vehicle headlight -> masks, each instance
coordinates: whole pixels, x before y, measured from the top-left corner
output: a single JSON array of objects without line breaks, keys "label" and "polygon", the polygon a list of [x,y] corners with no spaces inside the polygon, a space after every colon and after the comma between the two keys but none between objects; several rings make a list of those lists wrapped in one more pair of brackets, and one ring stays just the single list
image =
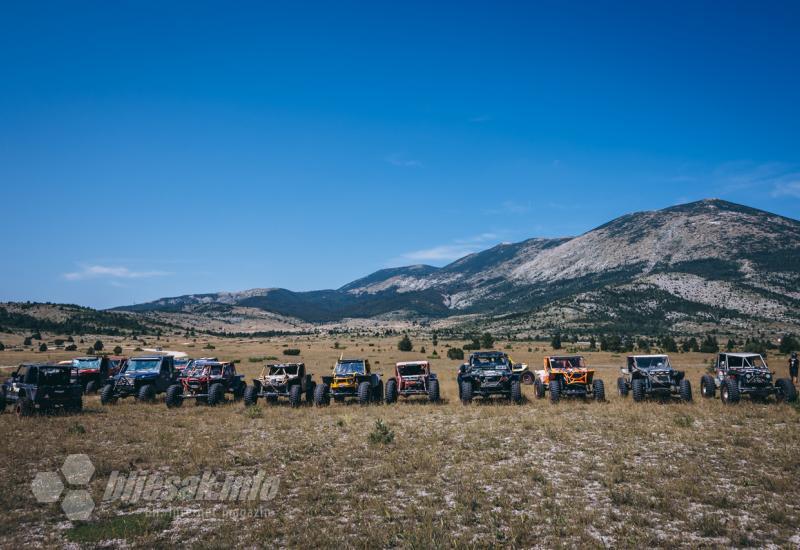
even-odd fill
[{"label": "vehicle headlight", "polygon": [[773,376],[769,373],[768,372],[765,376],[767,380],[770,380],[772,377]]}]

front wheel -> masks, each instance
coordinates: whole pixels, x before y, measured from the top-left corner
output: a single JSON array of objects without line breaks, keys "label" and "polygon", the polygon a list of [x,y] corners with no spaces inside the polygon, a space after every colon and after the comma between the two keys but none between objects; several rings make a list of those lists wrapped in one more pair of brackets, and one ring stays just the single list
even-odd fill
[{"label": "front wheel", "polygon": [[522,394],[521,383],[518,381],[511,382],[510,394],[510,398],[513,403],[518,404],[522,404]]},{"label": "front wheel", "polygon": [[329,387],[326,383],[321,383],[316,386],[314,393],[314,404],[317,406],[326,406],[330,404],[330,398]]},{"label": "front wheel", "polygon": [[631,383],[631,391],[634,402],[640,402],[644,401],[645,397],[645,388],[644,381],[640,379],[634,379]]},{"label": "front wheel", "polygon": [[114,386],[111,384],[106,384],[102,389],[100,395],[100,400],[102,405],[106,405],[115,403],[116,399],[114,395]]},{"label": "front wheel", "polygon": [[165,399],[165,403],[168,408],[172,408],[179,407],[183,404],[182,391],[182,385],[178,384],[173,384],[168,387],[166,391]]},{"label": "front wheel", "polygon": [[149,403],[155,401],[156,392],[155,387],[151,384],[145,384],[139,388],[139,390],[137,393],[137,400],[141,402],[145,402]]},{"label": "front wheel", "polygon": [[295,408],[300,406],[301,402],[302,393],[302,389],[299,383],[298,383],[291,386],[289,392],[289,402],[291,407]]},{"label": "front wheel", "polygon": [[787,378],[781,378],[776,381],[775,385],[778,389],[776,396],[779,401],[793,402],[797,401],[798,397],[797,389],[795,387],[792,383],[791,379]]},{"label": "front wheel", "polygon": [[604,384],[603,380],[595,379],[597,380],[593,380],[593,394],[594,400],[600,402],[605,401],[605,393]]},{"label": "front wheel", "polygon": [[244,404],[246,407],[255,406],[258,400],[258,389],[255,385],[253,386],[247,386],[244,392],[243,399]]},{"label": "front wheel", "polygon": [[369,381],[365,381],[358,383],[357,392],[357,400],[360,405],[364,406],[369,404],[370,400],[370,396],[372,389]]},{"label": "front wheel", "polygon": [[460,389],[460,397],[463,404],[466,405],[470,404],[473,398],[473,386],[470,380],[466,380],[461,382]]},{"label": "front wheel", "polygon": [[559,402],[561,396],[560,392],[561,388],[558,380],[553,380],[549,382],[550,401],[555,404]]},{"label": "front wheel", "polygon": [[430,381],[429,385],[428,392],[429,401],[433,403],[438,403],[440,400],[440,393],[439,384],[438,380],[435,379]]},{"label": "front wheel", "polygon": [[396,402],[398,398],[398,385],[396,380],[393,378],[388,380],[385,386],[385,402],[388,404],[392,404]]},{"label": "front wheel", "polygon": [[210,386],[207,401],[208,406],[214,406],[221,403],[225,401],[225,388],[223,384],[219,383],[215,383]]},{"label": "front wheel", "polygon": [[679,384],[679,395],[681,400],[685,402],[692,402],[692,390],[690,380],[682,379]]},{"label": "front wheel", "polygon": [[629,389],[626,379],[623,377],[619,377],[617,380],[618,393],[620,397],[627,397]]},{"label": "front wheel", "polygon": [[727,405],[732,404],[737,404],[740,400],[740,394],[738,384],[735,380],[725,380],[721,383],[720,394],[722,403]]},{"label": "front wheel", "polygon": [[26,417],[32,415],[34,411],[34,407],[32,402],[26,397],[20,397],[17,401],[15,405],[15,412],[18,417]]},{"label": "front wheel", "polygon": [[706,374],[701,377],[701,396],[704,398],[711,398],[715,397],[716,390],[716,386],[714,380],[711,376]]},{"label": "front wheel", "polygon": [[91,380],[86,384],[85,389],[85,393],[88,394],[96,394],[98,391],[98,382],[94,380]]}]

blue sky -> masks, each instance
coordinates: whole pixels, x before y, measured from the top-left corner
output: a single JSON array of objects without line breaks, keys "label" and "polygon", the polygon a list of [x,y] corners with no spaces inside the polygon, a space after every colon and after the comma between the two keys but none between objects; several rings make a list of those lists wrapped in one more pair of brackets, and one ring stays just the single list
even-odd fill
[{"label": "blue sky", "polygon": [[334,288],[382,267],[415,263],[445,264],[461,255],[505,241],[580,234],[619,215],[715,196],[797,218],[800,205],[800,4],[796,2],[529,2],[278,3],[140,2],[0,2],[0,184],[4,206],[0,226],[4,234],[0,290],[1,300],[46,300],[106,307],[179,294],[276,286],[299,290]]}]

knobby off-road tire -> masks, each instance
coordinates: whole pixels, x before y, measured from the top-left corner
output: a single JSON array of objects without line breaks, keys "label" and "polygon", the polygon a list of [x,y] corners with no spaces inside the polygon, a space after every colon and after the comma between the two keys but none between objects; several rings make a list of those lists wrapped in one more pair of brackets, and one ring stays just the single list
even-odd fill
[{"label": "knobby off-road tire", "polygon": [[797,390],[790,380],[792,379],[782,378],[776,381],[775,385],[779,390],[776,395],[777,400],[780,402],[793,402],[797,401],[798,395]]},{"label": "knobby off-road tire", "polygon": [[141,402],[145,402],[149,403],[155,401],[156,393],[155,387],[151,384],[145,384],[140,387],[137,393],[137,400]]},{"label": "knobby off-road tire", "polygon": [[258,399],[258,387],[254,385],[252,386],[247,386],[244,391],[243,400],[245,407],[256,406]]},{"label": "knobby off-road tire", "polygon": [[434,403],[438,403],[440,400],[440,393],[439,384],[438,380],[434,379],[430,380],[428,390],[428,397],[430,402]]},{"label": "knobby off-road tire", "polygon": [[693,398],[692,393],[692,389],[690,381],[686,379],[682,379],[679,384],[679,395],[680,399],[684,402],[691,402]]},{"label": "knobby off-road tire", "polygon": [[466,380],[461,382],[460,389],[460,397],[463,404],[466,405],[470,404],[473,398],[473,386],[471,381]]},{"label": "knobby off-road tire", "polygon": [[593,392],[594,400],[600,402],[605,401],[605,389],[603,380],[595,379],[593,382]]},{"label": "knobby off-road tire", "polygon": [[166,391],[165,399],[165,403],[168,408],[173,408],[182,406],[183,402],[182,393],[183,389],[181,384],[173,384],[168,387]]},{"label": "knobby off-road tire", "polygon": [[623,377],[619,377],[617,380],[618,395],[623,398],[627,397],[629,392],[629,388],[626,379]]},{"label": "knobby off-road tire", "polygon": [[384,385],[383,380],[379,380],[375,386],[371,395],[373,402],[379,404],[383,402],[384,396]]},{"label": "knobby off-road tire", "polygon": [[357,389],[357,400],[360,405],[364,406],[369,404],[372,390],[370,383],[371,382],[366,381],[359,383]]},{"label": "knobby off-road tire", "polygon": [[316,386],[314,393],[314,404],[317,406],[326,406],[330,404],[330,394],[328,385],[324,383],[321,383]]},{"label": "knobby off-road tire", "polygon": [[515,404],[521,404],[523,399],[521,385],[520,381],[512,381],[510,389],[510,400]]},{"label": "knobby off-road tire", "polygon": [[289,392],[289,402],[291,407],[295,408],[301,406],[302,392],[302,388],[299,383],[291,385]]},{"label": "knobby off-road tire", "polygon": [[18,417],[24,417],[31,416],[34,412],[34,407],[32,402],[26,397],[22,397],[17,400],[15,407],[15,412]]},{"label": "knobby off-road tire", "polygon": [[561,388],[560,384],[558,380],[553,380],[549,382],[549,387],[550,399],[551,403],[559,403],[561,396]]},{"label": "knobby off-road tire", "polygon": [[735,381],[729,380],[723,380],[720,387],[720,394],[722,403],[727,405],[730,404],[737,404],[740,400],[740,394],[738,385]]},{"label": "knobby off-road tire", "polygon": [[398,398],[398,382],[394,379],[390,379],[386,382],[385,389],[385,400],[386,404],[392,404],[396,402]]},{"label": "knobby off-road tire", "polygon": [[0,386],[0,414],[3,414],[5,412],[7,405],[5,388],[2,386]]},{"label": "knobby off-road tire", "polygon": [[701,396],[704,398],[711,398],[715,397],[716,391],[716,386],[714,380],[712,376],[706,374],[701,377]]},{"label": "knobby off-road tire", "polygon": [[210,386],[208,395],[207,402],[209,406],[215,406],[225,401],[225,388],[223,384],[219,383],[215,383]]},{"label": "knobby off-road tire", "polygon": [[94,380],[91,380],[86,384],[84,393],[87,394],[96,394],[98,391],[98,382]]},{"label": "knobby off-road tire", "polygon": [[233,399],[234,401],[238,401],[242,399],[245,391],[246,391],[247,387],[246,383],[243,382],[240,384],[234,389],[233,394]]},{"label": "knobby off-road tire", "polygon": [[114,395],[114,388],[112,384],[106,384],[102,389],[100,393],[100,401],[102,405],[107,405],[112,404],[116,402],[116,398]]},{"label": "knobby off-road tire", "polygon": [[308,404],[312,404],[314,401],[314,395],[316,387],[316,383],[312,381],[309,381],[306,386],[305,399]]},{"label": "knobby off-road tire", "polygon": [[544,384],[540,379],[536,379],[534,383],[534,394],[537,399],[541,399],[545,397],[546,390]]},{"label": "knobby off-road tire", "polygon": [[521,378],[522,383],[526,385],[530,385],[534,383],[534,377],[533,373],[529,372],[524,372]]},{"label": "knobby off-road tire", "polygon": [[640,379],[634,379],[631,383],[631,391],[634,402],[640,402],[644,401],[645,397],[645,388],[644,381]]}]

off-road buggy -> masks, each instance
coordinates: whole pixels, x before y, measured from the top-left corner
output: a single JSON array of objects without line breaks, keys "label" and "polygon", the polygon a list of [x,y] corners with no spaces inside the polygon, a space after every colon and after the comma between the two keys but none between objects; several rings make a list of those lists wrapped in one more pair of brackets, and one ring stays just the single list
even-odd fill
[{"label": "off-road buggy", "polygon": [[359,404],[364,405],[371,403],[380,403],[383,399],[383,382],[380,374],[371,372],[369,361],[365,359],[348,359],[340,358],[335,364],[331,375],[323,376],[320,383],[316,387],[314,393],[314,403],[318,406],[329,405],[331,397],[337,402],[342,402],[348,399],[355,398]]},{"label": "off-road buggy", "polygon": [[793,402],[797,400],[797,390],[789,378],[781,378],[774,381],[774,373],[770,371],[765,360],[760,354],[748,353],[720,353],[717,357],[714,376],[707,374],[701,377],[701,395],[706,398],[713,398],[719,388],[721,401],[726,404],[738,403],[743,395],[749,395],[754,401],[762,401],[771,396],[775,397],[777,401],[786,401]]},{"label": "off-road buggy", "polygon": [[16,414],[20,416],[29,416],[37,410],[48,411],[58,408],[71,412],[79,412],[82,408],[82,399],[83,387],[78,381],[77,369],[70,365],[28,364],[22,364],[0,387],[0,412],[4,411],[8,404],[12,405]]},{"label": "off-road buggy", "polygon": [[506,353],[497,351],[483,351],[470,354],[468,361],[460,366],[457,380],[459,391],[459,397],[463,404],[469,404],[476,397],[488,398],[498,395],[518,404],[523,400],[520,377],[512,369],[512,362]]},{"label": "off-road buggy", "polygon": [[544,368],[536,372],[536,379],[534,383],[536,399],[542,399],[548,392],[552,403],[556,403],[563,397],[575,397],[586,398],[591,397],[596,401],[605,401],[605,390],[603,380],[594,378],[594,370],[587,367],[583,356],[573,355],[571,356],[548,356],[544,358],[543,363]]},{"label": "off-road buggy", "polygon": [[627,357],[626,366],[621,369],[622,376],[617,379],[618,392],[621,397],[625,397],[631,392],[634,401],[639,402],[648,397],[664,400],[674,396],[685,402],[692,402],[692,387],[684,372],[673,369],[667,355],[636,355]]},{"label": "off-road buggy", "polygon": [[405,398],[412,396],[426,396],[430,402],[438,402],[440,398],[439,382],[436,374],[431,372],[429,361],[411,361],[409,362],[398,362],[395,366],[395,376],[387,380],[385,387],[385,403],[395,403],[400,395]]},{"label": "off-road buggy", "polygon": [[78,381],[84,389],[84,393],[97,393],[105,384],[110,374],[111,365],[109,359],[104,356],[88,356],[73,359],[72,365],[77,368],[78,377]]},{"label": "off-road buggy", "polygon": [[138,401],[151,402],[155,400],[157,394],[165,392],[168,387],[176,382],[176,374],[172,357],[165,355],[132,357],[117,375],[109,379],[101,391],[100,398],[102,404],[113,404],[120,398],[133,397]]},{"label": "off-road buggy", "polygon": [[226,393],[231,393],[235,401],[243,397],[247,388],[243,374],[237,374],[234,362],[227,362],[199,360],[193,362],[191,367],[185,368],[177,383],[172,384],[166,389],[165,403],[168,408],[180,407],[185,399],[195,399],[195,405],[205,404],[212,406],[222,403],[226,400]]},{"label": "off-road buggy", "polygon": [[264,398],[270,403],[276,403],[280,397],[287,397],[292,408],[300,406],[303,395],[306,402],[312,404],[316,385],[311,374],[306,374],[305,363],[283,363],[281,364],[268,364],[263,367],[259,378],[253,380],[253,384],[246,389],[244,395],[244,406],[255,406],[259,398]]}]

